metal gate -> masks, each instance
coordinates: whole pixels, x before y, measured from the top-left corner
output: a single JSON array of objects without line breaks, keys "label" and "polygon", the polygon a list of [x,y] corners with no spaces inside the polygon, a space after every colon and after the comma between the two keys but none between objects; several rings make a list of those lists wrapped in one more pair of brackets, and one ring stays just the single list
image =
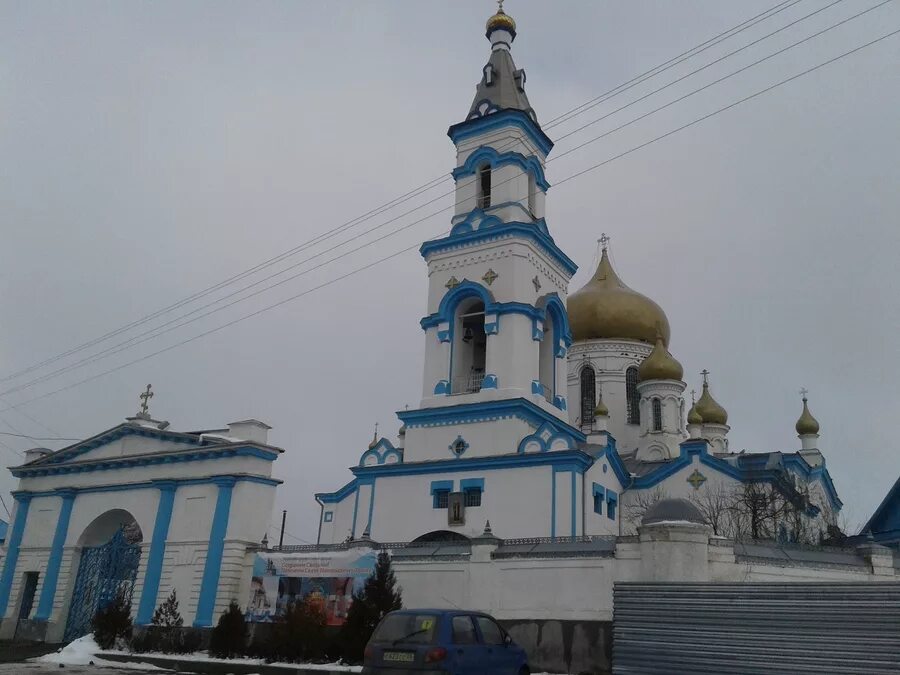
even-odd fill
[{"label": "metal gate", "polygon": [[900,583],[616,583],[614,593],[613,675],[636,674],[712,673],[749,675],[779,673],[819,673],[831,675],[876,675],[900,672]]},{"label": "metal gate", "polygon": [[125,528],[120,528],[107,543],[100,546],[83,548],[72,596],[64,637],[67,642],[92,632],[92,620],[97,610],[105,606],[115,599],[118,593],[123,593],[130,603],[139,563],[141,549],[139,544],[129,542]]}]

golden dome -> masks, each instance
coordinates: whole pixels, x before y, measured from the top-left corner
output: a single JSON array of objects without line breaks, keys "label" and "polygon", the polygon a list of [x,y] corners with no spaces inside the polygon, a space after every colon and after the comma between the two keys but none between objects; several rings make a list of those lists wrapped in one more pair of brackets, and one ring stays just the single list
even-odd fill
[{"label": "golden dome", "polygon": [[704,423],[719,424],[726,425],[728,417],[726,410],[714,400],[709,391],[708,383],[704,380],[702,395],[695,404],[694,409],[701,417]]},{"label": "golden dome", "polygon": [[596,272],[587,284],[568,298],[567,307],[572,336],[575,341],[609,338],[628,339],[654,344],[658,331],[661,335],[664,345],[668,345],[670,336],[669,322],[662,308],[652,300],[626,286],[612,268],[605,248]]},{"label": "golden dome", "polygon": [[596,407],[594,411],[594,417],[609,417],[609,411],[602,399],[602,393],[598,399]]},{"label": "golden dome", "polygon": [[496,14],[489,18],[486,24],[486,36],[489,37],[494,30],[505,30],[509,32],[514,36],[516,31],[516,24],[512,17],[506,14],[503,10],[501,5]]},{"label": "golden dome", "polygon": [[811,414],[808,408],[806,396],[803,397],[803,411],[795,426],[798,435],[818,434],[820,427],[818,422]]},{"label": "golden dome", "polygon": [[671,354],[665,346],[661,335],[657,335],[655,347],[640,365],[638,373],[640,381],[655,380],[681,380],[683,376],[683,367]]},{"label": "golden dome", "polygon": [[699,412],[696,410],[696,402],[688,412],[687,419],[688,424],[694,425],[698,425],[703,423],[703,419]]}]

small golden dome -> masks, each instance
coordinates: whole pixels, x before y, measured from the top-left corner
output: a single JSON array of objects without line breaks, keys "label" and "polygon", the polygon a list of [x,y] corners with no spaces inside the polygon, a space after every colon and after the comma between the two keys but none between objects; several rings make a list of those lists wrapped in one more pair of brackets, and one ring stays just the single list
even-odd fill
[{"label": "small golden dome", "polygon": [[638,373],[640,381],[655,380],[681,380],[683,376],[683,367],[671,354],[665,346],[661,335],[657,335],[655,347],[640,365]]},{"label": "small golden dome", "polygon": [[697,413],[701,416],[703,423],[720,424],[724,425],[727,424],[728,415],[725,409],[715,401],[709,392],[708,382],[704,382],[702,394],[696,403],[694,407]]},{"label": "small golden dome", "polygon": [[516,24],[513,18],[504,12],[501,5],[496,14],[489,18],[486,24],[486,36],[489,37],[494,30],[504,30],[510,32],[514,38],[516,31]]},{"label": "small golden dome", "polygon": [[598,400],[596,407],[594,411],[594,417],[609,417],[609,411],[602,399],[602,393]]},{"label": "small golden dome", "polygon": [[703,423],[703,419],[699,412],[698,412],[696,408],[696,404],[694,404],[689,411],[687,416],[687,420],[688,424],[695,425],[699,425]]},{"label": "small golden dome", "polygon": [[808,408],[806,396],[803,397],[803,411],[795,426],[796,430],[799,436],[810,434],[818,434],[820,427],[818,421],[813,417]]},{"label": "small golden dome", "polygon": [[669,343],[670,331],[669,322],[662,308],[652,300],[626,286],[612,268],[606,249],[604,249],[596,272],[587,284],[568,298],[567,307],[572,335],[575,341],[611,338],[636,340],[653,344],[659,331],[665,346]]}]

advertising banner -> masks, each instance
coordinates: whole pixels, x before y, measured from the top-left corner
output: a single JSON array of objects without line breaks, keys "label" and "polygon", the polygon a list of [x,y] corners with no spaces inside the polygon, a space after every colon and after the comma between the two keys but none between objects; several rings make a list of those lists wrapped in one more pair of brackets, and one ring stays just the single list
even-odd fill
[{"label": "advertising banner", "polygon": [[291,603],[304,600],[319,605],[325,614],[327,625],[338,626],[344,624],[354,591],[362,588],[366,580],[373,572],[377,556],[376,552],[364,548],[330,553],[280,553],[274,552],[258,553],[255,560],[249,600],[247,604],[246,619],[253,622],[269,622],[283,614],[285,608]]}]

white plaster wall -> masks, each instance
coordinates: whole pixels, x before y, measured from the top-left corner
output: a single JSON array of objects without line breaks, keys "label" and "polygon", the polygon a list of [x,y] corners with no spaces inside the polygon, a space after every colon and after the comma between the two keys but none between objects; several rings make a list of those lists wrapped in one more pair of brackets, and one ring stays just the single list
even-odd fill
[{"label": "white plaster wall", "polygon": [[[347,539],[351,534],[354,509],[356,498],[356,492],[352,490],[344,499],[337,503],[325,503],[321,518],[323,519],[320,537],[321,544],[339,543]],[[333,520],[329,523],[324,522],[324,514],[328,511],[333,511]]]},{"label": "white plaster wall", "polygon": [[276,488],[270,485],[243,481],[236,483],[232,491],[231,510],[225,539],[242,541],[249,545],[259,544],[271,525]]},{"label": "white plaster wall", "polygon": [[91,450],[77,457],[77,461],[81,461],[115,457],[119,457],[177,450],[186,450],[197,447],[196,443],[167,441],[156,438],[131,435],[127,435]]},{"label": "white plaster wall", "polygon": [[[463,472],[446,472],[423,475],[380,477],[375,481],[375,502],[371,537],[376,541],[389,542],[405,542],[435,530],[452,530],[472,538],[482,533],[486,521],[490,520],[495,535],[504,538],[550,536],[552,470],[550,465],[526,468],[512,468]],[[481,507],[466,507],[466,525],[449,527],[447,523],[447,509],[433,509],[431,481],[454,480],[454,490],[459,490],[461,478],[484,478],[484,488]],[[368,505],[367,501],[363,513],[367,513]],[[361,494],[360,510],[364,501]]]},{"label": "white plaster wall", "polygon": [[[584,535],[619,535],[619,521],[622,513],[621,502],[623,497],[620,483],[605,457],[596,461],[583,475],[583,509]],[[593,506],[593,482],[604,487],[604,493],[609,489],[617,494],[619,501],[619,506],[616,511],[615,518],[610,519],[607,514],[607,506],[604,499],[603,514],[595,514]],[[604,473],[603,467],[607,467]]]},{"label": "white plaster wall", "polygon": [[246,474],[267,477],[271,477],[272,461],[254,457],[228,457],[224,458],[179,462],[176,466],[167,463],[149,466],[138,466],[119,469],[101,470],[89,472],[24,478],[20,480],[19,489],[40,492],[52,490],[56,488],[79,488],[157,480],[204,478],[214,475],[229,474]]},{"label": "white plaster wall", "polygon": [[404,453],[404,464],[433,460],[447,460],[456,458],[448,447],[460,436],[470,445],[462,457],[466,458],[516,454],[521,439],[536,432],[534,428],[526,422],[517,418],[508,418],[501,420],[457,424],[429,427],[410,427],[407,431],[407,441]]}]

